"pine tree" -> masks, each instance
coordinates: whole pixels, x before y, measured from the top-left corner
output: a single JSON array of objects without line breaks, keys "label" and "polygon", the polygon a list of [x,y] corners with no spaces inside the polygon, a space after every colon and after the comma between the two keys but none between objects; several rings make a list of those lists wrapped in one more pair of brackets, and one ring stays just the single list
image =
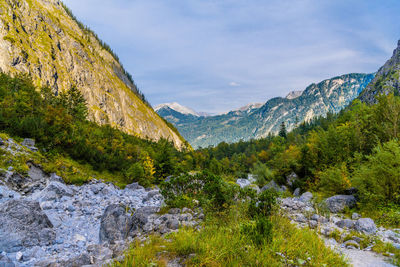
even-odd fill
[{"label": "pine tree", "polygon": [[284,122],[282,122],[280,126],[279,136],[280,136],[286,139],[287,135],[287,132],[286,127]]}]

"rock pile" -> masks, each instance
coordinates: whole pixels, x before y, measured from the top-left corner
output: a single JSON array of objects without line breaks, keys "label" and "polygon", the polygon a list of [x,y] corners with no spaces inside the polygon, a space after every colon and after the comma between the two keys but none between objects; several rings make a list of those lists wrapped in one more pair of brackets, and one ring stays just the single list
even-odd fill
[{"label": "rock pile", "polygon": [[[162,234],[177,230],[180,226],[196,226],[204,216],[201,210],[195,212],[188,209],[172,209],[166,214],[158,214],[164,199],[157,188],[144,188],[136,183],[126,186],[123,190],[111,184],[95,180],[81,186],[68,185],[63,182],[61,177],[54,174],[49,175],[42,171],[38,165],[30,164],[28,175],[23,176],[11,170],[0,170],[0,266],[81,266],[85,265],[100,266],[121,255],[133,238],[144,238],[147,234],[155,232]],[[23,153],[21,146],[13,142],[15,148],[20,150],[14,153]]]}]

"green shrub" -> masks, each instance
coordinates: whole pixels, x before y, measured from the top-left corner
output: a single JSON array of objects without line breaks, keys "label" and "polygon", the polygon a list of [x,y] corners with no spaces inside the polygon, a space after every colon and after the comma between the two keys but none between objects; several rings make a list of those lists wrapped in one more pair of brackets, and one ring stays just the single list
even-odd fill
[{"label": "green shrub", "polygon": [[266,243],[270,243],[272,240],[273,227],[272,222],[265,217],[263,216],[258,216],[255,221],[250,221],[245,223],[240,226],[240,232],[243,238],[249,238],[252,242],[255,245],[259,247],[263,246]]},{"label": "green shrub", "polygon": [[398,141],[393,140],[376,147],[373,154],[367,157],[368,161],[361,165],[355,173],[354,180],[354,184],[359,188],[362,201],[372,203],[375,205],[378,203],[389,204],[387,203],[400,204],[400,146]]},{"label": "green shrub", "polygon": [[251,170],[251,173],[255,176],[257,183],[260,187],[264,186],[265,184],[273,179],[274,175],[271,169],[267,167],[267,165],[262,163],[259,161],[257,161],[253,166]]},{"label": "green shrub", "polygon": [[238,188],[222,180],[222,178],[206,171],[203,172],[194,175],[186,174],[182,174],[178,176],[170,177],[169,181],[163,182],[161,185],[161,192],[165,199],[165,203],[169,206],[174,207],[182,207],[182,205],[186,205],[193,206],[193,203],[199,203],[199,205],[213,209],[220,210],[231,203]]},{"label": "green shrub", "polygon": [[257,198],[253,198],[250,202],[249,204],[248,213],[250,217],[254,218],[262,216],[266,217],[271,216],[276,206],[276,202],[277,192],[274,190],[266,190],[260,194]]},{"label": "green shrub", "polygon": [[351,183],[349,177],[349,173],[346,165],[347,164],[343,163],[338,166],[333,167],[329,168],[324,171],[319,173],[319,183],[318,185],[321,191],[330,195],[338,194],[351,187]]}]

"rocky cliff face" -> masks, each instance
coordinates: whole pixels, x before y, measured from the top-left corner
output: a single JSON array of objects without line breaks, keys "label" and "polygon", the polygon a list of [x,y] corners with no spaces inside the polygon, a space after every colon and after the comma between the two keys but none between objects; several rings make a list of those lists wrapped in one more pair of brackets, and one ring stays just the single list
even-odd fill
[{"label": "rocky cliff face", "polygon": [[376,96],[380,94],[386,94],[391,93],[400,94],[400,41],[399,39],[397,48],[393,52],[392,56],[378,71],[374,79],[366,88],[360,95],[361,101],[368,103],[376,103]]},{"label": "rocky cliff face", "polygon": [[236,142],[240,140],[248,140],[252,138],[259,138],[267,136],[270,133],[278,133],[281,122],[285,122],[287,129],[291,130],[299,123],[303,121],[307,121],[317,116],[324,115],[329,111],[334,112],[338,112],[350,103],[369,83],[374,78],[374,74],[348,74],[328,79],[316,84],[312,84],[305,89],[301,94],[297,93],[285,98],[278,97],[271,99],[263,105],[251,105],[246,108],[236,110],[216,116],[202,117],[197,117],[183,114],[171,109],[159,109],[158,113],[176,126],[181,133],[192,146],[197,147],[205,147],[211,145],[215,145],[223,141],[228,142]]},{"label": "rocky cliff face", "polygon": [[155,113],[151,107],[142,101],[142,96],[138,91],[130,76],[123,68],[109,47],[101,42],[93,33],[75,20],[59,0],[2,0],[0,4],[0,70],[12,74],[26,73],[32,77],[36,85],[41,86],[47,85],[53,89],[55,93],[68,89],[72,86],[76,86],[83,94],[88,103],[90,119],[100,124],[109,124],[130,134],[145,138],[156,140],[162,137],[173,141],[177,147],[182,147],[184,142],[177,132],[172,129]]}]

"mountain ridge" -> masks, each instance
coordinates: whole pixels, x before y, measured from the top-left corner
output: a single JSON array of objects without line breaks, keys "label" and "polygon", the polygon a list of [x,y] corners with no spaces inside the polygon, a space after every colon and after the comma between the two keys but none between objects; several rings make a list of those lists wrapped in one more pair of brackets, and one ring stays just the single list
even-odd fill
[{"label": "mountain ridge", "polygon": [[86,27],[75,18],[72,13],[60,0],[29,0],[15,1],[7,0],[0,2],[0,67],[1,71],[14,75],[27,74],[31,76],[36,86],[48,86],[57,94],[74,86],[79,89],[88,103],[89,113],[89,119],[99,124],[108,124],[135,136],[157,140],[164,138],[174,142],[176,147],[183,148],[185,142],[178,132],[172,128],[146,103],[142,93],[138,89],[129,73],[122,66],[109,46],[102,42],[95,33]]},{"label": "mountain ridge", "polygon": [[279,130],[280,124],[284,121],[288,130],[293,129],[298,123],[309,120],[316,116],[326,115],[328,111],[337,113],[355,99],[373,78],[375,74],[367,74],[351,73],[324,80],[318,83],[312,83],[298,96],[291,99],[286,97],[276,97],[269,100],[261,106],[251,109],[251,103],[248,109],[242,110],[238,109],[214,116],[206,117],[194,117],[176,112],[159,112],[159,114],[172,123],[173,123],[190,144],[195,147],[205,147],[211,145],[215,145],[221,142],[236,142],[242,140],[248,140],[254,138],[261,138],[266,136],[270,133],[276,134]]},{"label": "mountain ridge", "polygon": [[362,101],[368,103],[373,104],[377,102],[376,96],[380,94],[387,94],[389,93],[400,94],[400,40],[398,40],[397,46],[394,50],[392,55],[390,59],[388,59],[382,67],[380,67],[373,80],[360,95],[359,98]]}]

